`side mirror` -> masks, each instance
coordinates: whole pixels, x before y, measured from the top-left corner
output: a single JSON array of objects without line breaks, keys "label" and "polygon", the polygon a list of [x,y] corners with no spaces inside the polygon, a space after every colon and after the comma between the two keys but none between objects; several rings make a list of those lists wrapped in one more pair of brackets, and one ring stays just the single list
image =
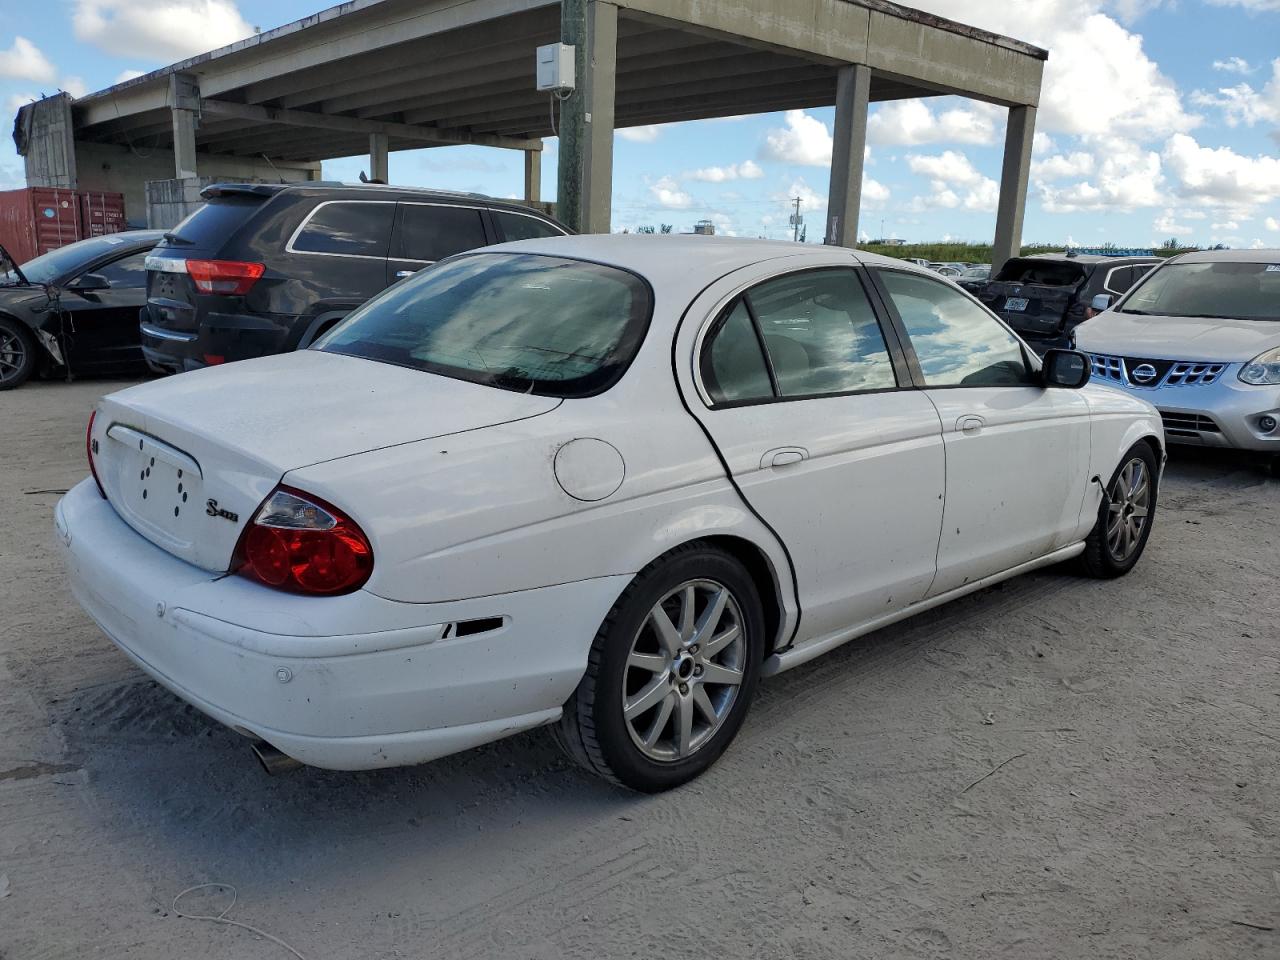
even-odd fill
[{"label": "side mirror", "polygon": [[1108,294],[1096,294],[1091,302],[1091,308],[1095,311],[1100,313],[1109,309],[1113,301],[1113,297]]},{"label": "side mirror", "polygon": [[1088,383],[1091,377],[1091,362],[1088,356],[1080,351],[1064,349],[1051,349],[1046,352],[1043,359],[1042,372],[1045,386],[1072,389],[1078,389]]},{"label": "side mirror", "polygon": [[88,273],[82,275],[67,285],[67,289],[79,293],[100,291],[110,289],[110,283],[107,278],[99,274]]}]

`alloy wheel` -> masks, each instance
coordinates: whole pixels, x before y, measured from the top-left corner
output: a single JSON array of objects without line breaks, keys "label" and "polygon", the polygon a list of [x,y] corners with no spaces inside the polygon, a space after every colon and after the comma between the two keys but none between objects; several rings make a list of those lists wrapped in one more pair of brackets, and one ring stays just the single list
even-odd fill
[{"label": "alloy wheel", "polygon": [[666,763],[690,757],[712,739],[731,712],[743,681],[747,647],[742,612],[737,600],[723,583],[701,578],[678,585],[654,605],[632,641],[624,669],[622,713],[633,744],[650,759]]},{"label": "alloy wheel", "polygon": [[0,329],[0,382],[4,382],[17,377],[23,369],[26,362],[26,345],[18,335],[7,330]]},{"label": "alloy wheel", "polygon": [[1110,499],[1106,530],[1106,543],[1108,551],[1113,560],[1122,563],[1128,559],[1139,546],[1149,516],[1151,495],[1150,475],[1145,461],[1140,457],[1134,457],[1127,462],[1118,474],[1109,493]]}]

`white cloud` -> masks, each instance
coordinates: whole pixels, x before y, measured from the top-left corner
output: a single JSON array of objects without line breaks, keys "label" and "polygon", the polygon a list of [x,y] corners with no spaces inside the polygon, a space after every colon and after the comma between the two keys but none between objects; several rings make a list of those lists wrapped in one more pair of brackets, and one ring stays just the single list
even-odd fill
[{"label": "white cloud", "polygon": [[1189,236],[1194,230],[1189,226],[1177,223],[1174,218],[1174,210],[1165,210],[1163,214],[1155,219],[1152,226],[1154,231],[1165,236]]},{"label": "white cloud", "polygon": [[234,0],[76,0],[72,18],[73,31],[77,38],[112,54],[158,61],[176,60],[233,43],[252,35],[253,27],[242,17]]},{"label": "white cloud", "polygon": [[792,164],[825,167],[829,167],[832,158],[833,140],[826,124],[802,110],[788,110],[784,115],[786,129],[776,128],[767,131],[761,153],[765,159]]},{"label": "white cloud", "polygon": [[1240,223],[1234,220],[1229,220],[1222,223],[1215,223],[1211,224],[1211,229],[1216,232],[1225,231],[1236,231],[1240,229]]},{"label": "white cloud", "polygon": [[[909,154],[906,159],[909,168],[913,173],[930,178],[930,195],[926,197],[918,196],[912,200],[912,209],[918,211],[933,208],[955,209],[962,207],[967,210],[980,211],[993,211],[998,201],[999,189],[997,182],[980,173],[963,153],[948,150],[939,155]],[[952,188],[959,188],[964,191],[963,196]]]},{"label": "white cloud", "polygon": [[1047,157],[1042,160],[1032,160],[1031,175],[1033,180],[1044,181],[1083,177],[1093,173],[1096,165],[1094,156],[1087,152],[1077,151],[1069,154],[1059,154]]},{"label": "white cloud", "polygon": [[659,205],[668,209],[685,209],[693,205],[693,198],[681,188],[680,184],[671,176],[665,176],[649,186],[650,192]]},{"label": "white cloud", "polygon": [[1226,7],[1238,7],[1250,12],[1280,12],[1280,0],[1206,0],[1210,5]]},{"label": "white cloud", "polygon": [[908,154],[907,159],[908,166],[914,173],[951,184],[966,186],[975,185],[985,179],[962,152],[948,150],[939,155],[930,155]]},{"label": "white cloud", "polygon": [[970,109],[948,109],[937,114],[922,100],[910,99],[888,103],[876,110],[868,120],[867,136],[870,143],[894,145],[919,145],[937,143],[990,144],[996,141],[995,116],[1003,111],[975,102]]},{"label": "white cloud", "polygon": [[133,69],[125,69],[118,74],[114,79],[113,84],[120,84],[144,75],[144,71]]},{"label": "white cloud", "polygon": [[1250,126],[1260,123],[1280,123],[1280,57],[1271,63],[1272,72],[1270,81],[1259,90],[1246,81],[1234,86],[1220,88],[1214,93],[1198,90],[1192,93],[1191,100],[1197,105],[1216,108],[1222,111],[1224,122],[1231,128],[1239,125]]},{"label": "white cloud", "polygon": [[684,174],[685,178],[703,182],[718,183],[742,179],[758,179],[764,177],[764,171],[759,165],[749,159],[739,164],[732,164],[723,167],[717,166],[703,168]]},{"label": "white cloud", "polygon": [[1225,59],[1213,61],[1212,68],[1219,71],[1246,75],[1254,72],[1256,68],[1250,65],[1248,61],[1238,56],[1232,56]]},{"label": "white cloud", "polygon": [[83,97],[88,92],[88,88],[83,78],[72,75],[63,78],[60,85],[61,89],[70,94],[75,98]]},{"label": "white cloud", "polygon": [[53,65],[38,47],[25,37],[19,35],[15,37],[11,46],[6,50],[0,50],[0,77],[24,80],[36,83],[50,83],[56,78],[56,71]]},{"label": "white cloud", "polygon": [[1138,208],[1168,205],[1168,199],[1162,190],[1165,180],[1160,153],[1142,148],[1136,143],[1117,138],[1086,138],[1081,141],[1094,155],[1096,168],[1090,178],[1059,187],[1042,180],[1036,183],[1044,211],[1052,213],[1063,213],[1098,210],[1113,210],[1128,211]]},{"label": "white cloud", "polygon": [[1048,132],[1107,135],[1149,140],[1192,129],[1199,120],[1185,111],[1177,87],[1144,52],[1141,35],[1131,32],[1102,10],[1101,0],[1038,0],[1016,4],[1005,0],[912,0],[912,6],[1035,43],[1053,52],[1046,64],[1038,123]]},{"label": "white cloud", "polygon": [[14,114],[23,106],[38,99],[38,94],[32,93],[19,93],[10,95],[6,100],[6,106],[9,113]]},{"label": "white cloud", "polygon": [[1264,224],[1268,231],[1276,232],[1280,232],[1280,221],[1273,217],[1266,217]]},{"label": "white cloud", "polygon": [[618,129],[616,135],[628,141],[646,143],[655,141],[662,131],[662,125],[655,125],[651,124],[640,126]]},{"label": "white cloud", "polygon": [[1167,141],[1163,153],[1163,160],[1168,169],[1178,180],[1177,193],[1195,202],[1206,205],[1234,206],[1245,211],[1258,204],[1280,199],[1280,158],[1268,156],[1244,156],[1227,147],[1203,147],[1193,138],[1184,134],[1176,134]]},{"label": "white cloud", "polygon": [[801,213],[825,210],[827,203],[827,196],[816,192],[802,176],[792,182],[785,195],[774,194],[774,199],[788,203],[793,202],[797,197],[801,200],[800,207]]}]

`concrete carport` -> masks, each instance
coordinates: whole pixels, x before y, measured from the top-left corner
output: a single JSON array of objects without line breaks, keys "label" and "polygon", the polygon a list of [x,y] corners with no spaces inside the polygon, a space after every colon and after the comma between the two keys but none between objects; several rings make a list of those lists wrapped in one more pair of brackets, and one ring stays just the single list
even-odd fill
[{"label": "concrete carport", "polygon": [[[318,14],[76,100],[60,97],[22,108],[16,130],[30,184],[116,190],[137,198],[143,179],[169,178],[179,185],[219,178],[315,179],[320,160],[369,153],[372,176],[385,180],[388,151],[470,143],[525,152],[525,199],[539,201],[542,137],[559,135],[557,214],[571,227],[592,233],[610,230],[614,130],[620,127],[834,105],[836,113],[826,236],[829,243],[856,243],[868,106],[872,102],[956,94],[1009,108],[993,260],[1000,263],[1019,249],[1035,115],[1046,51],[882,0],[353,0]],[[576,46],[576,89],[557,96],[535,90],[535,47],[559,40]],[[166,173],[139,177],[141,158],[168,166]]]}]

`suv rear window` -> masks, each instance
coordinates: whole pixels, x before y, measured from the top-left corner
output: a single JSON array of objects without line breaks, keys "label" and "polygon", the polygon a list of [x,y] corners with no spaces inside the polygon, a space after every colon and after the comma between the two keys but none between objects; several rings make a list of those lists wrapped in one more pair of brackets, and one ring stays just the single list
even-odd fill
[{"label": "suv rear window", "polygon": [[1082,264],[1066,261],[1042,260],[1027,258],[1015,258],[1008,261],[993,279],[998,282],[1007,282],[1065,287],[1075,285],[1085,278],[1086,272]]},{"label": "suv rear window", "polygon": [[242,227],[255,212],[261,208],[266,198],[246,197],[213,198],[166,233],[166,239],[171,242],[175,237],[181,245],[194,245],[207,250],[220,248],[236,230]]},{"label": "suv rear window", "polygon": [[385,258],[390,240],[392,222],[396,206],[393,201],[326,201],[315,208],[289,243],[287,249],[292,252]]},{"label": "suv rear window", "polygon": [[504,240],[509,241],[544,238],[564,235],[562,231],[551,224],[538,218],[522,214],[493,210],[492,215],[502,233]]},{"label": "suv rear window", "polygon": [[530,254],[472,254],[430,267],[359,308],[317,344],[318,349],[394,364],[510,390],[560,397],[585,396],[604,391],[620,378],[641,344],[651,314],[653,297],[647,284],[628,272],[596,263]]}]

